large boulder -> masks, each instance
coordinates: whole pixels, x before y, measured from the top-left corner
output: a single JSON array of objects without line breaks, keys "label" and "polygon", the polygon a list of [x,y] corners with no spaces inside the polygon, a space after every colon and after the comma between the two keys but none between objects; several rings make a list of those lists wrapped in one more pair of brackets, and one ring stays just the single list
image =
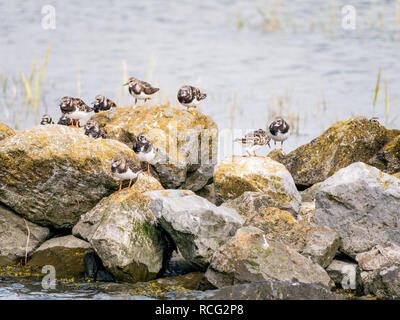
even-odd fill
[{"label": "large boulder", "polygon": [[297,212],[300,206],[301,200],[300,195],[288,170],[281,164],[267,157],[251,157],[233,156],[225,159],[218,164],[215,170],[214,177],[214,182],[217,199],[222,202],[239,197],[246,191],[259,192],[266,194],[268,201],[276,207],[284,208],[292,211]]},{"label": "large boulder", "polygon": [[234,235],[237,229],[241,227],[244,221],[233,209],[222,207],[218,207],[201,197],[188,190],[166,190],[164,191],[152,191],[144,193],[153,200],[150,207],[161,226],[172,238],[183,257],[194,266],[200,270],[204,270],[208,265],[213,255],[230,237]]},{"label": "large boulder", "polygon": [[89,210],[104,197],[110,194],[118,188],[118,182],[111,173],[111,159],[116,156],[125,156],[135,160],[135,153],[125,145],[117,141],[109,139],[93,139],[83,134],[80,130],[60,125],[45,125],[17,132],[15,135],[0,142],[0,200],[2,202],[24,217],[42,226],[52,226],[56,228],[72,228],[82,214]]},{"label": "large boulder", "polygon": [[3,123],[0,123],[0,141],[6,138],[14,135],[15,134],[15,130],[14,130]]},{"label": "large boulder", "polygon": [[147,281],[155,278],[162,270],[170,256],[168,243],[162,231],[157,227],[155,218],[149,207],[152,199],[133,188],[123,190],[103,199],[91,210],[81,217],[79,221],[72,231],[74,235],[88,241],[96,252],[109,272],[118,280],[129,282]]},{"label": "large boulder", "polygon": [[33,253],[28,265],[42,267],[48,265],[52,265],[55,269],[56,273],[56,277],[66,277],[83,278],[85,275],[85,264],[84,260],[85,254],[92,251],[90,244],[71,235],[53,238],[45,242]]},{"label": "large boulder", "polygon": [[239,229],[236,233],[234,237],[230,240],[215,253],[206,274],[207,280],[212,284],[218,288],[241,283],[268,280],[275,280],[293,282],[315,283],[329,287],[333,285],[333,283],[323,268],[300,254],[295,250],[282,243],[268,239],[263,231],[255,227],[247,226]]},{"label": "large boulder", "polygon": [[[8,209],[0,205],[0,258],[6,259],[9,261],[14,261],[25,256],[26,252],[29,257],[33,251],[43,242],[47,239],[50,233],[48,228],[42,227],[25,220]],[[29,230],[29,242],[27,242],[28,236],[28,228]]]},{"label": "large boulder", "polygon": [[341,251],[354,258],[359,253],[367,251],[378,245],[386,246],[392,244],[400,245],[400,180],[366,164],[358,162],[342,169],[322,183],[316,196],[316,209],[313,221],[321,225],[328,226],[339,234],[342,240]]},{"label": "large boulder", "polygon": [[124,108],[118,108],[97,114],[91,117],[105,127],[109,136],[122,142],[131,147],[139,133],[144,133],[156,150],[156,156],[153,167],[155,173],[165,188],[178,188],[198,191],[211,181],[216,160],[218,141],[218,131],[216,123],[209,117],[198,113],[196,109],[190,112],[179,107],[164,105],[144,105],[142,106],[132,106]]},{"label": "large boulder", "polygon": [[325,180],[339,170],[355,162],[367,162],[387,143],[390,138],[389,130],[386,129],[378,123],[369,121],[366,117],[360,116],[355,116],[346,121],[338,122],[333,125],[320,136],[308,143],[303,145],[291,152],[286,156],[274,156],[274,158],[285,165],[292,175],[296,185],[310,186],[314,184]]},{"label": "large boulder", "polygon": [[334,231],[327,227],[317,225],[302,216],[304,219],[296,219],[291,212],[268,206],[269,202],[262,193],[247,192],[237,198],[229,201],[223,204],[223,206],[228,206],[235,209],[245,220],[245,225],[255,226],[265,232],[269,239],[281,242],[295,249],[300,253],[311,258],[315,262],[319,264],[323,267],[327,267],[333,259],[340,245],[340,240],[338,234]]}]

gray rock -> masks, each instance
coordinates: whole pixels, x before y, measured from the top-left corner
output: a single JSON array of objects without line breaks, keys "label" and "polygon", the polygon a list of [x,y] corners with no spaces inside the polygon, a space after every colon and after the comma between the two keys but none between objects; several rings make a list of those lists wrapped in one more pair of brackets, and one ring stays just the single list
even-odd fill
[{"label": "gray rock", "polygon": [[[24,220],[24,219],[12,212],[11,210],[7,209],[0,205],[0,257],[7,258],[7,260],[15,261],[16,259],[24,257],[25,255],[28,233]],[[49,228],[41,227],[29,221],[26,221],[30,231],[30,236],[28,246],[27,248],[28,256],[43,242],[49,237]]]},{"label": "gray rock", "polygon": [[336,259],[325,269],[330,277],[335,283],[338,288],[348,289],[352,290],[356,290],[356,294],[361,294],[363,288],[361,274],[360,269],[356,263],[346,261],[336,260]]},{"label": "gray rock", "polygon": [[89,241],[106,268],[117,280],[129,282],[147,281],[155,278],[169,258],[168,244],[162,232],[156,225],[154,216],[149,208],[150,198],[131,188],[116,193],[104,199],[90,211],[84,215],[73,229],[73,234]]},{"label": "gray rock", "polygon": [[385,267],[381,269],[377,270],[373,272],[364,273],[363,282],[364,280],[364,288],[365,294],[371,294],[388,299],[400,299],[400,267],[396,266],[392,266],[390,267]]},{"label": "gray rock", "polygon": [[239,229],[236,233],[234,237],[230,240],[216,252],[206,273],[206,277],[209,282],[218,288],[231,285],[242,283],[266,280],[275,280],[293,282],[316,283],[330,288],[333,284],[325,270],[320,266],[300,254],[295,250],[280,242],[269,240],[264,233],[258,228],[247,226]]},{"label": "gray rock", "polygon": [[383,247],[378,245],[370,251],[357,254],[356,259],[359,265],[363,271],[374,271],[380,269],[384,267],[388,267],[394,265],[400,266],[400,246],[392,245],[388,247]]},{"label": "gray rock", "polygon": [[303,191],[300,191],[300,194],[303,202],[313,202],[318,191],[318,189],[321,184],[321,182],[315,184]]},{"label": "gray rock", "polygon": [[261,192],[255,192],[247,191],[238,197],[234,199],[226,201],[221,205],[234,209],[243,216],[248,216],[255,212],[260,212],[270,207],[275,207],[284,210],[288,211],[296,215],[299,209],[299,205],[292,206],[292,203],[280,203],[277,199],[273,197],[269,194]]},{"label": "gray rock", "polygon": [[342,240],[341,251],[354,258],[359,253],[367,251],[378,245],[386,246],[392,244],[400,245],[400,180],[363,163],[358,162],[342,169],[322,183],[316,197],[316,208],[314,220],[318,224],[330,227],[338,233]]},{"label": "gray rock", "polygon": [[145,193],[153,200],[150,206],[153,213],[162,227],[171,236],[183,257],[189,262],[201,270],[207,268],[212,256],[230,237],[234,235],[237,229],[241,227],[244,222],[234,209],[222,207],[217,207],[205,199],[194,194],[193,192],[185,190],[166,190],[164,191],[150,191]]},{"label": "gray rock", "polygon": [[323,286],[312,283],[291,282],[277,281],[263,281],[261,282],[255,282],[225,287],[217,290],[212,290],[206,291],[201,295],[201,299],[220,300],[340,300],[344,298],[330,291],[330,290]]},{"label": "gray rock", "polygon": [[202,188],[202,189],[195,192],[197,195],[202,197],[214,204],[216,204],[215,192],[215,188],[213,184],[209,184]]}]

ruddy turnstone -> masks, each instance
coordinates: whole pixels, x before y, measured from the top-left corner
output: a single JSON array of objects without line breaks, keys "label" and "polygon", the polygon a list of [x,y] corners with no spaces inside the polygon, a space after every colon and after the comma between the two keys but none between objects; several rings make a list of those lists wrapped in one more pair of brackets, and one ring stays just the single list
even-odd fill
[{"label": "ruddy turnstone", "polygon": [[146,162],[147,164],[147,174],[150,174],[150,165],[155,157],[155,153],[154,149],[152,145],[142,133],[140,133],[135,141],[133,146],[133,150],[138,158],[141,162]]},{"label": "ruddy turnstone", "polygon": [[[78,98],[67,97],[63,97],[61,100],[60,107],[61,111],[64,115],[72,120],[72,126],[78,128],[79,126],[79,121],[83,119],[88,117],[93,110],[92,108],[86,105],[84,101]],[[76,120],[76,124],[75,125],[74,120]]]},{"label": "ruddy turnstone", "polygon": [[99,125],[97,121],[93,120],[88,120],[85,125],[84,127],[85,129],[85,135],[87,135],[90,137],[95,139],[100,138],[106,139],[107,137],[107,131]]},{"label": "ruddy turnstone", "polygon": [[270,142],[271,138],[269,137],[267,132],[261,129],[258,129],[258,130],[248,133],[242,138],[238,138],[233,141],[241,143],[246,146],[246,151],[250,157],[252,155],[257,157],[256,152],[256,150],[260,149],[262,146],[267,145],[270,147]]},{"label": "ruddy turnstone", "polygon": [[67,117],[63,114],[58,121],[57,124],[66,126],[70,126],[72,125],[72,121],[71,119]]},{"label": "ruddy turnstone", "polygon": [[281,150],[282,148],[283,142],[289,137],[290,133],[290,127],[288,123],[280,117],[275,117],[274,121],[270,124],[268,133],[270,138],[274,139],[274,144],[276,147],[276,141],[281,142]]},{"label": "ruddy turnstone", "polygon": [[128,82],[124,84],[124,86],[129,85],[129,92],[135,99],[135,105],[137,104],[137,100],[144,100],[145,103],[147,100],[151,100],[150,96],[160,90],[158,89],[160,88],[155,88],[153,87],[148,83],[144,81],[139,80],[133,77],[129,78]]},{"label": "ruddy turnstone", "polygon": [[380,124],[379,119],[378,117],[373,117],[368,121],[373,122]]},{"label": "ruddy turnstone", "polygon": [[129,189],[131,185],[133,180],[136,179],[139,173],[142,172],[142,168],[136,166],[132,160],[121,157],[117,158],[112,159],[111,171],[120,181],[119,191],[123,190],[122,189],[122,184],[124,180],[130,180],[128,187]]},{"label": "ruddy turnstone", "polygon": [[206,93],[201,93],[200,89],[197,88],[192,86],[186,85],[180,88],[177,94],[177,98],[180,103],[184,106],[188,108],[194,107],[195,108],[199,106],[199,102],[207,97]]},{"label": "ruddy turnstone", "polygon": [[112,108],[116,107],[116,104],[111,100],[102,95],[97,95],[94,102],[92,102],[94,112],[97,113],[100,111],[104,111],[109,110]]},{"label": "ruddy turnstone", "polygon": [[42,125],[53,124],[54,124],[53,120],[52,119],[48,114],[44,114],[42,117],[40,124]]}]

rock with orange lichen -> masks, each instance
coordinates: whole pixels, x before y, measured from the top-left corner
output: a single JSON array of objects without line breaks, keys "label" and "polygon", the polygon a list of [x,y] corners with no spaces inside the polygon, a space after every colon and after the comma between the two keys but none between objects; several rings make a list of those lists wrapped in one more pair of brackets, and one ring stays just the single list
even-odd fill
[{"label": "rock with orange lichen", "polygon": [[92,118],[105,127],[110,138],[118,140],[131,147],[139,134],[144,133],[155,149],[156,155],[152,169],[153,174],[157,176],[165,188],[174,188],[189,189],[195,191],[199,190],[209,183],[212,177],[216,159],[218,142],[218,132],[216,123],[209,117],[199,114],[197,110],[188,111],[180,107],[164,105],[144,105],[118,108],[96,114]]},{"label": "rock with orange lichen", "polygon": [[240,283],[253,282],[267,280],[275,280],[293,282],[314,283],[329,287],[334,284],[324,269],[319,265],[313,262],[285,244],[274,240],[270,240],[264,232],[256,227],[247,226],[239,229],[233,237],[214,254],[210,265],[206,273],[207,280],[215,286],[219,288]]},{"label": "rock with orange lichen", "polygon": [[393,176],[399,179],[400,179],[400,172],[393,174]]},{"label": "rock with orange lichen", "polygon": [[103,199],[91,210],[82,216],[72,231],[74,235],[89,242],[100,258],[106,268],[117,280],[129,282],[147,281],[155,278],[169,260],[172,249],[169,245],[162,230],[157,227],[155,218],[149,207],[152,199],[133,187],[113,194]]},{"label": "rock with orange lichen", "polygon": [[341,238],[341,251],[354,258],[357,254],[371,250],[375,245],[387,246],[394,244],[400,247],[400,180],[391,175],[386,174],[376,168],[360,162],[356,162],[341,170],[326,180],[319,186],[315,201],[315,212],[313,220],[318,224],[327,226],[336,231]]},{"label": "rock with orange lichen", "polygon": [[269,200],[272,206],[288,209],[295,213],[298,211],[301,203],[301,197],[288,170],[282,164],[267,157],[249,157],[235,156],[226,158],[217,165],[214,175],[214,181],[216,196],[219,202],[224,202],[228,200],[237,198],[247,191],[264,193]]},{"label": "rock with orange lichen", "polygon": [[274,207],[274,203],[262,193],[246,192],[239,197],[224,203],[222,206],[227,206],[236,210],[245,220],[245,225],[254,226],[264,231],[270,239],[284,243],[295,249],[300,253],[311,258],[315,262],[324,267],[328,266],[333,259],[339,247],[340,241],[338,234],[329,228],[317,225],[310,220],[303,212],[295,217],[291,212]]},{"label": "rock with orange lichen", "polygon": [[0,142],[0,201],[5,204],[24,217],[40,225],[58,228],[71,228],[79,219],[80,215],[88,211],[104,197],[110,194],[118,188],[118,182],[111,172],[111,161],[114,156],[123,156],[136,160],[134,152],[122,143],[109,139],[93,139],[83,134],[81,130],[59,125],[47,125],[19,131],[14,135]]},{"label": "rock with orange lichen", "polygon": [[309,143],[303,145],[286,155],[279,154],[275,152],[269,154],[269,156],[285,165],[292,175],[296,185],[310,186],[314,184],[325,180],[339,170],[355,162],[367,162],[377,154],[393,137],[394,133],[378,123],[369,121],[366,117],[357,116],[341,122],[338,122],[333,125],[320,136],[316,138]]},{"label": "rock with orange lichen", "polygon": [[142,173],[140,174],[139,174],[137,179],[133,186],[132,186],[136,191],[143,192],[155,190],[164,190],[164,189],[159,181],[154,177],[150,175],[144,174],[146,173]]},{"label": "rock with orange lichen", "polygon": [[3,123],[0,123],[0,141],[6,138],[14,135],[15,134],[15,130],[14,130]]}]

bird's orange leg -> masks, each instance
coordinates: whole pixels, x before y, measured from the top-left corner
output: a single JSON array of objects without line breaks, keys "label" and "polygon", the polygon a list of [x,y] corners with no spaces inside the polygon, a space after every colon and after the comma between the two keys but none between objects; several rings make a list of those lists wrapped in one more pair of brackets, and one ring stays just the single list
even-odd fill
[{"label": "bird's orange leg", "polygon": [[147,165],[147,170],[146,174],[151,175],[150,170],[150,166],[148,162]]},{"label": "bird's orange leg", "polygon": [[122,179],[120,182],[119,190],[117,191],[121,191],[122,189]]},{"label": "bird's orange leg", "polygon": [[131,179],[128,186],[129,189],[131,187],[132,181]]}]

